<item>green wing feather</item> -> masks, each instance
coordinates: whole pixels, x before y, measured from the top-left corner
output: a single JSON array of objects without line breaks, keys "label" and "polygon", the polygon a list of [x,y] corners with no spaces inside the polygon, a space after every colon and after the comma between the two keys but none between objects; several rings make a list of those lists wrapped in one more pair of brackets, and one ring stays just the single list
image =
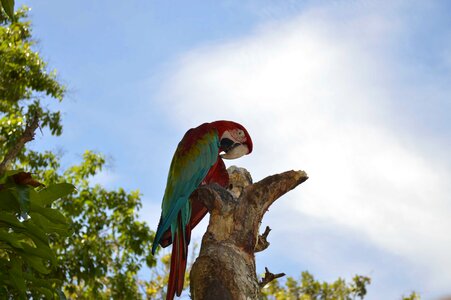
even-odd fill
[{"label": "green wing feather", "polygon": [[[153,254],[164,233],[170,227],[173,237],[178,229],[177,222],[177,217],[180,211],[183,227],[184,229],[189,221],[191,214],[191,205],[189,199],[192,192],[199,186],[218,157],[219,147],[219,139],[216,129],[205,130],[205,128],[198,127],[187,132],[178,146],[171,163],[165,192],[162,203],[162,212],[155,239],[152,246]],[[197,134],[200,137],[196,138]]]}]

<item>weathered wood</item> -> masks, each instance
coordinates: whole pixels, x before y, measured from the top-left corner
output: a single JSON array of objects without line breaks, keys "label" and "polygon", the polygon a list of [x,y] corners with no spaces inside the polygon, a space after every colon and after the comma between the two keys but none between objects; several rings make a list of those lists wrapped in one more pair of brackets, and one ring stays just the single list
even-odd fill
[{"label": "weathered wood", "polygon": [[260,282],[259,283],[260,288],[262,288],[267,284],[272,281],[278,278],[285,276],[285,273],[282,273],[274,274],[269,271],[267,267],[265,267],[265,272],[264,276]]},{"label": "weathered wood", "polygon": [[257,243],[256,248],[255,246],[254,252],[260,252],[264,250],[269,247],[270,243],[267,240],[268,235],[271,230],[268,225],[266,228],[263,234],[258,236]]},{"label": "weathered wood", "polygon": [[198,189],[192,196],[194,201],[203,201],[210,213],[210,219],[207,231],[203,237],[199,255],[192,267],[190,275],[190,285],[191,297],[196,300],[247,299],[259,299],[261,285],[264,280],[259,282],[256,273],[254,252],[265,250],[270,244],[265,240],[270,231],[268,227],[263,235],[259,237],[259,227],[264,215],[272,203],[286,193],[309,178],[304,171],[290,171],[268,177],[252,185],[251,175],[245,169],[234,167],[228,168],[231,184],[228,191],[217,185],[204,186]]}]

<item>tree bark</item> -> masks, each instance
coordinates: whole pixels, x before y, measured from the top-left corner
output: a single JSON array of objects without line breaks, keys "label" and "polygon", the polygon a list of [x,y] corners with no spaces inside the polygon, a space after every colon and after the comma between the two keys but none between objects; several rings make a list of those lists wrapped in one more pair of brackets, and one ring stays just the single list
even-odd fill
[{"label": "tree bark", "polygon": [[266,229],[263,235],[259,237],[259,228],[262,219],[271,204],[281,196],[308,179],[307,174],[303,171],[290,171],[270,176],[254,184],[250,175],[245,169],[234,167],[228,168],[231,184],[228,191],[217,185],[212,185],[201,187],[192,194],[192,201],[202,201],[210,212],[210,218],[207,230],[203,237],[199,255],[192,267],[190,275],[190,285],[191,297],[196,300],[249,299],[259,299],[261,287],[272,279],[283,276],[283,274],[274,275],[267,270],[267,274],[260,283],[257,277],[254,253],[266,249],[269,245],[266,239],[270,229]]}]

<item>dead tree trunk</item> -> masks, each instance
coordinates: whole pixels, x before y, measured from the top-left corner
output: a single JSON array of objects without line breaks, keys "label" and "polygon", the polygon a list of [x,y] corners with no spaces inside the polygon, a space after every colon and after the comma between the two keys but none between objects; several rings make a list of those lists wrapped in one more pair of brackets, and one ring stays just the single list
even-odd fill
[{"label": "dead tree trunk", "polygon": [[282,274],[274,275],[268,271],[260,283],[256,274],[255,257],[254,253],[266,249],[269,245],[265,238],[269,232],[269,227],[263,235],[259,237],[259,228],[262,219],[271,204],[284,194],[308,179],[307,174],[302,171],[290,171],[268,177],[254,184],[249,173],[243,168],[230,167],[229,171],[231,182],[231,192],[216,185],[212,185],[199,188],[192,196],[195,201],[203,201],[210,213],[210,219],[207,231],[203,237],[199,256],[192,267],[190,275],[190,285],[191,297],[196,300],[247,299],[259,299],[261,287],[276,277],[284,276]]}]

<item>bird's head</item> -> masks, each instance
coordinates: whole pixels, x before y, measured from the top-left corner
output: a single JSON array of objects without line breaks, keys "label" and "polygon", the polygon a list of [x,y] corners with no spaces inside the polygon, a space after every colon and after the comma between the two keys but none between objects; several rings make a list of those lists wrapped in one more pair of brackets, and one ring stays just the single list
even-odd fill
[{"label": "bird's head", "polygon": [[235,159],[252,152],[253,144],[250,136],[246,129],[241,125],[237,123],[230,121],[218,121],[210,123],[217,129],[220,141],[220,154],[222,151],[221,157],[225,159]]}]

